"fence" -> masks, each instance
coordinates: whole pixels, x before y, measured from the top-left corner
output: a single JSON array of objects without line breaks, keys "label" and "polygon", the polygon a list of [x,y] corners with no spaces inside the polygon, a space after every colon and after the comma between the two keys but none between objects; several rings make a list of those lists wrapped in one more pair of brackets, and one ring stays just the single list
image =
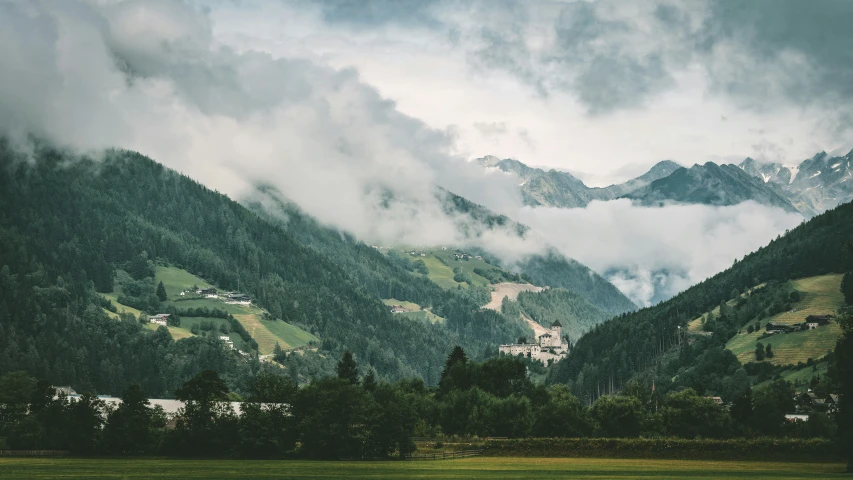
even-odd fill
[{"label": "fence", "polygon": [[61,457],[69,455],[70,451],[58,450],[0,450],[0,457]]},{"label": "fence", "polygon": [[424,453],[410,454],[405,457],[406,460],[435,460],[450,459],[467,458],[481,455],[483,450],[462,450],[460,451],[444,452]]}]

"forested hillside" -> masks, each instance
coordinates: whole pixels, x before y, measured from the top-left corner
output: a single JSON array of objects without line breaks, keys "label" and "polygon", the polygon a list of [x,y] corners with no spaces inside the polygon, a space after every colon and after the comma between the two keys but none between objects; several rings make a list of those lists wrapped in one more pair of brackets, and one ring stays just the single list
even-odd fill
[{"label": "forested hillside", "polygon": [[853,203],[847,203],[812,219],[743,258],[728,269],[690,288],[669,300],[658,305],[620,316],[598,325],[580,339],[567,359],[559,364],[553,372],[551,380],[559,383],[571,382],[575,393],[589,399],[624,387],[634,375],[657,366],[664,355],[674,354],[681,361],[673,364],[681,372],[709,379],[710,370],[703,373],[695,368],[717,369],[723,377],[733,375],[741,367],[735,355],[725,349],[725,342],[743,326],[736,324],[737,315],[731,314],[724,328],[715,329],[712,336],[697,339],[693,345],[684,339],[687,323],[733,297],[733,292],[741,292],[766,282],[773,288],[766,291],[770,302],[779,288],[772,287],[788,280],[853,270],[853,256],[845,247],[853,238]]},{"label": "forested hillside", "polygon": [[[110,320],[96,304],[95,292],[111,292],[116,268],[134,272],[133,263],[169,262],[223,289],[242,289],[273,315],[319,336],[323,351],[338,353],[344,346],[355,353],[364,366],[390,378],[419,377],[435,383],[446,353],[457,343],[474,353],[529,332],[521,321],[477,308],[482,300],[469,293],[444,292],[411,276],[362,244],[328,238],[311,249],[299,242],[332,234],[319,230],[295,235],[227,198],[136,153],[113,150],[97,161],[41,147],[31,156],[18,155],[5,143],[0,150],[0,232],[2,279],[0,366],[4,371],[22,369],[55,382],[89,386],[95,391],[108,392],[131,381],[147,385],[149,394],[168,392],[178,383],[155,384],[157,378],[176,375],[181,381],[204,366],[227,374],[243,367],[218,345],[201,339],[171,343],[159,350],[148,345],[161,335],[140,335],[140,327]],[[448,322],[440,327],[393,316],[378,298],[409,297],[434,307]],[[167,365],[178,357],[188,364],[186,374]]]}]

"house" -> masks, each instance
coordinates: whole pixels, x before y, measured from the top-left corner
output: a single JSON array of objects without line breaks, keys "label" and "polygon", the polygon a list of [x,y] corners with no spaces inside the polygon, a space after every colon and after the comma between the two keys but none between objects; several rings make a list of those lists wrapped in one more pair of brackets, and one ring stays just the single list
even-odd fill
[{"label": "house", "polygon": [[800,395],[799,402],[802,406],[820,410],[825,410],[827,407],[825,400],[818,397],[818,395],[813,392],[809,391]]},{"label": "house", "polygon": [[830,413],[833,413],[837,411],[839,407],[839,402],[840,398],[838,394],[829,394],[824,401],[827,407],[827,411]]},{"label": "house", "polygon": [[806,323],[816,323],[820,326],[827,325],[830,321],[833,315],[810,315],[805,318]]},{"label": "house", "polygon": [[768,333],[774,333],[787,332],[791,328],[789,325],[778,323],[768,322],[765,328]]},{"label": "house", "polygon": [[206,287],[208,288],[202,288],[198,290],[197,289],[197,294],[206,296],[211,295],[215,295],[217,294],[217,290],[215,288],[211,287]]},{"label": "house", "polygon": [[235,347],[233,342],[228,335],[222,335],[218,337],[220,338],[219,339],[228,345],[232,351]]},{"label": "house", "polygon": [[55,386],[51,387],[56,391],[56,394],[63,394],[67,396],[77,395],[77,392],[70,386]]},{"label": "house", "polygon": [[149,317],[149,323],[155,324],[163,326],[168,326],[168,320],[171,314],[157,314]]},{"label": "house", "polygon": [[799,422],[808,422],[809,418],[809,415],[801,414],[786,414],[785,417],[786,421],[794,423]]},{"label": "house", "polygon": [[815,322],[809,322],[804,324],[806,327],[805,330],[812,330],[816,329],[819,325],[819,323]]},{"label": "house", "polygon": [[389,311],[392,313],[403,313],[407,311],[402,305],[392,305],[390,306],[389,307]]},{"label": "house", "polygon": [[713,400],[716,404],[721,406],[725,404],[724,403],[721,397],[717,396],[707,396],[709,397],[704,397]]},{"label": "house", "polygon": [[229,293],[225,296],[229,299],[224,302],[227,304],[251,305],[251,300],[250,296],[246,294],[236,293]]}]

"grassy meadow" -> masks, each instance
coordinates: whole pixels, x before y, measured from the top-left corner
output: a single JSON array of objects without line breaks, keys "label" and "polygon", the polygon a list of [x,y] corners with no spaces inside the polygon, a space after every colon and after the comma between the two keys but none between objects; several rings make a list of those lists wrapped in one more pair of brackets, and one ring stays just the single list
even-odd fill
[{"label": "grassy meadow", "polygon": [[197,478],[242,479],[283,478],[294,479],[375,479],[517,479],[543,478],[552,479],[601,479],[605,478],[634,479],[666,478],[739,479],[815,479],[848,478],[841,463],[816,463],[614,459],[476,457],[465,459],[428,461],[345,462],[289,461],[134,459],[0,459],[0,477],[7,479],[72,479],[93,478],[108,479]]},{"label": "grassy meadow", "polygon": [[[779,334],[759,340],[760,336],[765,333],[764,329],[751,333],[744,332],[737,335],[728,342],[726,347],[734,353],[742,363],[753,361],[756,343],[760,342],[764,345],[771,344],[774,352],[774,358],[764,360],[779,365],[795,364],[805,362],[810,358],[817,360],[833,349],[841,331],[840,326],[833,321],[829,325],[817,328],[816,330]],[[807,316],[812,315],[834,314],[844,303],[840,288],[841,274],[833,274],[796,280],[792,282],[794,288],[802,293],[802,300],[793,304],[793,311],[786,311],[762,321],[762,325],[770,322],[792,324],[804,321]]]}]

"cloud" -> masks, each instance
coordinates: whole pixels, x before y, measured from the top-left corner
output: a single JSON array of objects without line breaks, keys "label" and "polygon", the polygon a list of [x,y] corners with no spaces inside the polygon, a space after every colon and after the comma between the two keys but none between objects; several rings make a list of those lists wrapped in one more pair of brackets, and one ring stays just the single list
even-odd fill
[{"label": "cloud", "polygon": [[182,2],[144,1],[98,3],[70,2],[0,3],[0,63],[7,74],[0,86],[0,132],[19,140],[35,135],[69,147],[91,151],[115,146],[139,151],[238,200],[254,194],[258,185],[270,185],[321,221],[367,240],[388,244],[465,245],[470,232],[479,232],[483,246],[503,250],[531,250],[541,246],[507,247],[519,241],[511,231],[484,232],[468,215],[448,211],[436,192],[437,185],[502,212],[512,212],[522,204],[514,179],[494,174],[451,154],[453,136],[399,112],[395,105],[361,80],[355,68],[336,69],[301,58],[279,58],[257,51],[238,52],[215,45],[207,12]]},{"label": "cloud", "polygon": [[750,202],[724,207],[697,205],[670,205],[664,208],[635,207],[626,199],[606,202],[594,201],[584,209],[524,208],[520,220],[530,226],[563,253],[601,273],[639,305],[648,305],[669,297],[689,286],[729,267],[734,261],[765,244],[769,240],[800,223],[803,219],[800,215]]},{"label": "cloud", "polygon": [[473,127],[482,135],[488,137],[499,137],[506,134],[508,130],[506,122],[474,122]]}]

